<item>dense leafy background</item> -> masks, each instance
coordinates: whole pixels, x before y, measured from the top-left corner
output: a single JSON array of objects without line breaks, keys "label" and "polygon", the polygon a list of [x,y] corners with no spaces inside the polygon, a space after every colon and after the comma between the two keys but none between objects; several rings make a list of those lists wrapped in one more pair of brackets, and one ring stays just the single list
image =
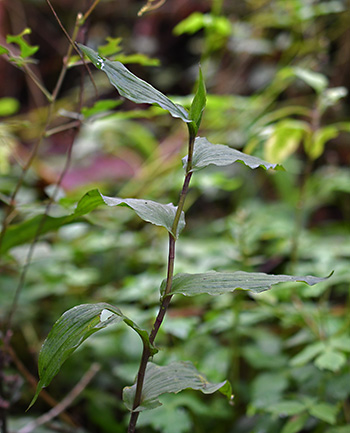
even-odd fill
[{"label": "dense leafy background", "polygon": [[[275,163],[282,163],[287,171],[250,170],[240,163],[225,168],[211,167],[195,173],[186,208],[186,226],[177,243],[176,273],[201,273],[209,271],[246,271],[324,276],[335,270],[333,278],[312,287],[292,282],[257,296],[239,292],[219,296],[175,297],[157,342],[157,364],[189,359],[212,383],[230,379],[235,397],[232,407],[220,393],[208,396],[191,390],[161,397],[163,406],[140,415],[140,430],[145,432],[184,433],[188,432],[281,433],[347,433],[350,420],[350,295],[350,203],[349,96],[349,5],[345,0],[321,1],[316,0],[168,1],[159,9],[138,18],[137,13],[145,1],[120,2],[104,0],[90,17],[87,41],[81,33],[79,41],[125,63],[136,74],[189,108],[200,61],[208,93],[207,108],[203,115],[200,135]],[[6,367],[5,394],[10,403],[10,430],[15,431],[50,408],[40,400],[28,413],[24,412],[34,394],[20,363],[34,376],[40,346],[60,314],[78,304],[107,301],[148,330],[158,306],[160,285],[165,276],[167,237],[165,229],[143,223],[131,210],[118,207],[101,207],[40,237],[14,314],[12,346],[16,355]],[[70,168],[63,180],[61,194],[49,213],[53,218],[73,214],[75,203],[92,189],[99,188],[104,195],[176,203],[183,178],[182,159],[186,153],[186,126],[156,107],[140,106],[122,100],[101,71],[92,71],[100,94],[98,103],[88,75],[84,75],[84,122],[74,143]],[[81,432],[124,432],[128,415],[121,401],[122,388],[133,383],[141,351],[141,341],[127,326],[108,327],[85,342],[66,363],[47,391],[59,401],[70,391],[93,362],[99,362],[101,369],[68,411]],[[5,212],[7,200],[17,184],[23,164],[45,125],[46,99],[24,72],[0,56],[1,97],[0,102],[0,131],[1,213]],[[11,246],[1,257],[0,294],[1,322],[6,320],[32,235],[19,242],[18,233],[27,233],[24,224],[42,212],[66,159],[71,132],[65,131],[45,138],[19,192],[8,234],[14,233]],[[31,65],[51,92],[68,44],[45,1],[11,0],[0,3],[1,46],[7,34],[18,35],[28,26],[33,31],[22,37],[38,50],[22,46],[22,58],[33,57],[37,61]],[[76,109],[82,66],[70,68],[57,104],[53,128],[73,120]],[[64,26],[71,29],[77,12],[90,2],[53,1]],[[64,424],[59,420],[35,431],[52,432]]]}]

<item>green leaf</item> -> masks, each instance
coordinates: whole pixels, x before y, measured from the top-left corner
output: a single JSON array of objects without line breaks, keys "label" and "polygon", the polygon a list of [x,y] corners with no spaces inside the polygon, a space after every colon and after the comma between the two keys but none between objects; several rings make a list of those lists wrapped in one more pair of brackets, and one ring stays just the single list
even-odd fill
[{"label": "green leaf", "polygon": [[324,370],[329,370],[335,372],[339,371],[346,363],[347,359],[344,354],[336,350],[327,347],[325,351],[316,358],[315,364],[319,369]]},{"label": "green leaf", "polygon": [[9,50],[5,47],[2,45],[0,45],[0,55],[7,54],[9,54]]},{"label": "green leaf", "polygon": [[288,420],[288,421],[284,426],[281,432],[282,433],[298,433],[302,430],[306,423],[309,418],[309,414],[305,413],[294,417]]},{"label": "green leaf", "polygon": [[0,116],[10,116],[14,114],[19,110],[20,106],[20,104],[18,100],[14,98],[10,97],[3,97],[5,98],[0,98]]},{"label": "green leaf", "polygon": [[106,37],[106,39],[107,43],[104,45],[100,45],[98,48],[98,54],[101,56],[110,56],[119,52],[122,51],[121,43],[122,39],[121,37],[114,38],[110,37]]},{"label": "green leaf", "polygon": [[179,36],[185,33],[192,34],[196,33],[204,27],[204,14],[203,14],[199,12],[194,12],[185,19],[183,20],[178,24],[176,26],[173,31],[176,36]]},{"label": "green leaf", "polygon": [[130,55],[118,54],[115,56],[113,56],[113,61],[118,61],[124,64],[139,64],[145,66],[159,66],[160,64],[160,60],[156,58],[151,58],[144,54],[140,53],[136,53]]},{"label": "green leaf", "polygon": [[305,142],[305,152],[309,155],[311,159],[316,159],[322,155],[324,151],[325,144],[330,140],[335,138],[338,136],[340,131],[334,126],[330,125],[322,128],[316,131],[313,135],[312,139]]},{"label": "green leaf", "polygon": [[92,49],[81,44],[78,44],[80,48],[92,62],[96,67],[106,73],[111,83],[118,91],[120,95],[136,103],[141,103],[156,104],[169,112],[174,117],[182,119],[183,121],[187,123],[191,122],[187,112],[184,107],[174,103],[167,97],[148,83],[133,74],[121,63],[117,61],[111,61],[100,56]]},{"label": "green leaf", "polygon": [[175,35],[179,36],[185,33],[193,34],[204,28],[209,30],[213,34],[221,35],[226,37],[230,35],[232,31],[232,26],[230,20],[226,17],[222,16],[218,16],[214,14],[205,14],[198,12],[194,12],[176,26],[173,31]]},{"label": "green leaf", "polygon": [[264,157],[270,161],[277,162],[283,162],[298,149],[302,138],[309,128],[306,122],[299,121],[291,119],[287,119],[277,123],[274,127],[272,135],[267,141],[264,148],[265,153]]},{"label": "green leaf", "polygon": [[299,414],[305,411],[305,404],[292,400],[289,401],[287,400],[279,402],[268,408],[268,411],[274,414],[281,416],[291,416]]},{"label": "green leaf", "polygon": [[[231,292],[237,289],[248,290],[256,294],[270,289],[272,285],[285,282],[305,282],[310,286],[326,279],[310,276],[271,275],[263,273],[251,273],[239,271],[234,273],[212,272],[196,274],[178,274],[174,276],[172,287],[170,294],[182,294],[186,296],[192,296],[205,293],[211,295],[218,295]],[[165,279],[161,285],[161,293],[163,293],[165,286]]]},{"label": "green leaf", "polygon": [[[219,390],[230,399],[233,399],[230,382],[226,381],[215,384],[209,382],[205,376],[198,372],[198,371],[190,361],[183,362],[174,362],[166,366],[159,366],[151,362],[148,363],[146,368],[144,384],[142,392],[141,405],[134,410],[141,411],[155,408],[161,405],[158,399],[159,396],[166,393],[177,393],[188,388],[201,391],[207,395]],[[126,406],[131,412],[136,388],[136,383],[131,387],[125,387],[123,393],[123,399]]]},{"label": "green leaf", "polygon": [[338,349],[341,351],[350,353],[350,337],[346,336],[347,335],[343,335],[338,337],[332,337],[330,340],[330,346]]},{"label": "green leaf", "polygon": [[[218,166],[225,166],[230,165],[238,161],[253,169],[260,167],[267,169],[276,168],[277,164],[268,163],[256,157],[249,155],[243,153],[226,145],[218,144],[215,145],[211,143],[205,138],[201,137],[197,137],[195,141],[193,157],[193,171],[197,171],[211,164]],[[187,166],[187,156],[182,159],[184,168]]]},{"label": "green leaf", "polygon": [[196,125],[196,134],[198,130],[201,122],[203,112],[206,105],[206,91],[205,84],[202,73],[201,68],[199,68],[199,77],[197,90],[192,102],[190,109],[189,115]]},{"label": "green leaf", "polygon": [[[140,218],[153,224],[165,227],[170,233],[177,208],[171,204],[164,205],[156,202],[137,199],[123,199],[104,196],[96,189],[86,193],[78,203],[74,213],[60,217],[56,217],[46,216],[43,223],[43,215],[38,215],[22,223],[10,226],[6,231],[1,246],[0,252],[3,253],[16,246],[32,241],[36,236],[40,227],[40,235],[53,231],[64,225],[79,221],[83,215],[86,215],[100,205],[114,206],[119,205],[126,206],[133,209]],[[177,237],[185,225],[184,213],[182,212],[176,235],[173,235]]]},{"label": "green leaf", "polygon": [[348,90],[344,87],[335,87],[333,88],[329,88],[324,91],[320,96],[319,105],[321,112],[323,112],[329,107],[336,105],[339,101],[341,99],[347,96],[348,92]]},{"label": "green leaf", "polygon": [[293,366],[302,366],[309,362],[313,359],[318,355],[324,351],[325,347],[325,343],[323,342],[316,342],[305,347],[304,349],[291,359],[290,364]]},{"label": "green leaf", "polygon": [[150,200],[132,199],[125,199],[108,197],[101,194],[104,203],[110,206],[126,206],[134,210],[139,217],[145,221],[156,225],[164,227],[177,238],[178,236],[185,226],[185,222],[184,213],[182,212],[176,234],[172,232],[172,227],[176,213],[177,207],[170,203],[165,205]]},{"label": "green leaf", "polygon": [[318,93],[321,93],[327,88],[328,84],[328,80],[325,75],[306,69],[298,67],[293,67],[292,69],[296,77],[297,77],[302,80],[311,87]]},{"label": "green leaf", "polygon": [[349,433],[349,425],[347,424],[348,425],[338,426],[340,427],[335,427],[328,429],[327,429],[325,433]]},{"label": "green leaf", "polygon": [[139,334],[144,344],[150,348],[151,353],[155,354],[158,351],[150,344],[147,332],[138,327],[133,321],[128,318],[117,308],[106,303],[100,303],[96,304],[84,304],[74,307],[66,312],[56,321],[42,347],[39,355],[38,368],[40,378],[34,398],[30,404],[29,408],[34,404],[42,388],[48,386],[63,364],[70,355],[90,336],[101,329],[111,324],[123,321]]},{"label": "green leaf", "polygon": [[338,408],[336,406],[325,403],[320,403],[313,405],[309,410],[310,415],[311,415],[315,417],[332,425],[336,423],[336,417],[338,412]]},{"label": "green leaf", "polygon": [[19,46],[20,50],[20,57],[24,59],[30,57],[35,54],[38,50],[40,46],[32,46],[25,41],[24,36],[30,34],[32,29],[26,28],[20,34],[16,35],[7,35],[6,39],[7,43],[15,43]]},{"label": "green leaf", "polygon": [[176,405],[174,401],[167,399],[163,395],[162,402],[163,400],[163,405],[150,411],[142,411],[137,424],[139,428],[147,425],[152,427],[156,431],[164,433],[187,433],[191,431],[192,423],[190,412],[180,405]]},{"label": "green leaf", "polygon": [[107,99],[105,100],[98,100],[93,106],[89,108],[87,107],[83,107],[82,109],[82,113],[84,116],[86,118],[109,111],[122,104],[122,101]]}]

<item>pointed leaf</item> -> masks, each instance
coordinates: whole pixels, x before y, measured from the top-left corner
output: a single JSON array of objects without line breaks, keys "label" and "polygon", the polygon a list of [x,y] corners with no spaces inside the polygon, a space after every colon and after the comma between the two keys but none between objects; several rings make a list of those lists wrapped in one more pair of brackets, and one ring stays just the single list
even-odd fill
[{"label": "pointed leaf", "polygon": [[[148,222],[165,227],[170,233],[177,208],[171,204],[164,205],[156,202],[144,200],[132,199],[125,199],[112,198],[104,196],[97,189],[87,192],[78,203],[74,213],[61,217],[56,217],[46,216],[43,223],[43,215],[38,215],[28,220],[18,224],[10,226],[6,231],[1,244],[0,252],[3,253],[16,246],[32,241],[36,236],[40,227],[40,235],[53,231],[64,225],[70,224],[74,222],[80,221],[82,216],[87,214],[100,205],[107,205],[111,206],[122,205],[130,207],[136,212],[139,217]],[[184,213],[182,212],[176,236],[177,237],[185,225]]]},{"label": "pointed leaf", "polygon": [[337,406],[331,405],[327,403],[318,403],[313,406],[309,409],[309,413],[313,416],[317,418],[330,424],[335,424],[336,422],[337,412],[338,414],[339,409]]},{"label": "pointed leaf", "polygon": [[34,404],[42,388],[48,386],[63,364],[70,355],[91,335],[101,329],[111,324],[123,321],[139,334],[144,344],[150,348],[151,353],[155,354],[158,351],[150,344],[147,332],[138,327],[133,321],[128,318],[117,308],[106,303],[99,303],[97,304],[84,304],[74,307],[66,312],[56,321],[42,347],[39,355],[38,368],[40,378],[35,395],[29,407]]},{"label": "pointed leaf", "polygon": [[79,43],[80,50],[81,49],[96,67],[106,73],[111,83],[118,91],[120,95],[136,103],[141,103],[156,104],[169,112],[174,117],[182,119],[186,123],[191,122],[187,112],[184,107],[174,103],[167,97],[148,83],[134,75],[121,63],[117,61],[111,61],[102,57],[96,52],[90,48]]},{"label": "pointed leaf", "polygon": [[293,119],[285,119],[274,125],[274,129],[271,135],[265,144],[264,155],[269,161],[279,162],[283,162],[292,154],[297,150],[304,135],[309,132],[309,125],[305,122]]},{"label": "pointed leaf", "polygon": [[347,357],[343,353],[338,351],[331,348],[327,348],[326,350],[315,359],[315,364],[319,369],[324,370],[329,370],[335,372],[339,371],[347,362]]},{"label": "pointed leaf", "polygon": [[[264,273],[250,273],[239,271],[234,273],[212,272],[196,274],[178,274],[174,276],[170,295],[177,294],[182,294],[186,296],[192,296],[205,293],[211,295],[218,295],[231,292],[237,289],[248,290],[254,293],[259,293],[270,289],[272,285],[285,282],[304,282],[309,285],[313,285],[326,279],[310,276],[269,275]],[[163,293],[165,286],[165,279],[161,286],[161,292]]]},{"label": "pointed leaf", "polygon": [[17,35],[7,35],[6,39],[7,43],[15,43],[19,46],[20,50],[20,57],[24,59],[29,57],[33,55],[38,51],[39,47],[40,46],[32,46],[26,42],[24,38],[22,37],[24,36],[31,33],[31,29],[27,28]]},{"label": "pointed leaf", "polygon": [[184,213],[182,212],[176,234],[172,233],[172,228],[177,208],[172,204],[161,204],[150,200],[132,199],[125,199],[108,197],[101,194],[101,196],[105,204],[109,206],[118,206],[118,205],[130,207],[135,211],[137,215],[145,221],[156,225],[164,227],[177,238],[184,227],[185,223]]},{"label": "pointed leaf", "polygon": [[114,54],[118,53],[122,51],[121,43],[123,38],[119,37],[115,38],[110,37],[106,37],[106,39],[107,43],[104,45],[100,45],[98,48],[98,54],[101,56],[110,56]]},{"label": "pointed leaf", "polygon": [[203,112],[206,105],[206,90],[201,68],[199,68],[199,74],[198,85],[197,90],[191,105],[189,115],[196,125],[196,134],[198,130],[201,122]]},{"label": "pointed leaf", "polygon": [[[214,145],[205,138],[201,137],[197,137],[195,141],[193,159],[193,171],[197,171],[211,164],[218,166],[227,166],[237,162],[243,163],[253,169],[260,167],[267,169],[279,167],[277,166],[279,165],[266,162],[261,159],[244,153],[225,145],[219,144]],[[187,162],[187,156],[183,158],[184,169],[186,168]]]},{"label": "pointed leaf", "polygon": [[317,93],[321,93],[325,90],[328,85],[328,80],[325,75],[315,72],[311,70],[298,67],[297,67],[292,68],[292,69],[294,73],[298,78],[302,80],[315,90]]},{"label": "pointed leaf", "polygon": [[311,159],[316,159],[322,155],[324,151],[325,144],[330,140],[336,138],[340,132],[336,126],[330,125],[317,130],[314,134],[311,140],[305,142],[305,150],[308,155]]},{"label": "pointed leaf", "polygon": [[281,416],[290,416],[299,414],[305,411],[306,407],[305,404],[302,403],[298,401],[292,400],[285,400],[277,403],[276,403],[269,408],[268,407],[268,411],[274,414]]},{"label": "pointed leaf", "polygon": [[284,426],[281,432],[282,433],[298,433],[302,431],[302,430],[309,418],[309,415],[306,413],[302,413],[302,414],[294,416],[288,420],[288,421]]},{"label": "pointed leaf", "polygon": [[324,351],[325,347],[326,347],[324,342],[320,341],[311,344],[307,346],[296,355],[290,360],[290,364],[293,366],[302,366],[314,359],[315,357]]},{"label": "pointed leaf", "polygon": [[[231,390],[231,386],[227,380],[220,383],[210,383],[205,376],[198,371],[190,361],[184,362],[174,362],[166,366],[159,366],[149,361],[147,365],[144,384],[142,392],[142,396],[141,405],[134,411],[141,411],[151,409],[160,406],[159,396],[166,393],[177,393],[188,388],[201,391],[207,395],[219,390],[230,399],[233,398]],[[136,383],[133,386],[124,388],[123,395],[123,399],[126,406],[129,410],[132,410],[136,387]]]}]

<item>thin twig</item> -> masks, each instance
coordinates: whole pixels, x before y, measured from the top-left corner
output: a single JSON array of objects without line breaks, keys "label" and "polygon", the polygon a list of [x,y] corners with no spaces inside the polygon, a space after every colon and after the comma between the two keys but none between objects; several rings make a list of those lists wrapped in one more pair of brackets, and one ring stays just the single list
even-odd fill
[{"label": "thin twig", "polygon": [[[33,388],[36,389],[38,383],[35,377],[30,373],[22,362],[18,357],[15,351],[11,345],[7,345],[6,349],[7,353],[11,356],[11,359],[20,373]],[[49,406],[54,407],[59,403],[44,389],[40,392],[39,397],[45,401]],[[63,421],[72,426],[76,426],[75,422],[74,422],[70,416],[62,411],[59,416]]]},{"label": "thin twig", "polygon": [[100,364],[94,363],[87,372],[78,383],[63,400],[54,407],[47,413],[39,417],[34,421],[29,423],[24,427],[20,429],[17,433],[29,433],[33,431],[40,426],[44,424],[49,422],[56,417],[70,406],[73,402],[82,392],[100,369]]},{"label": "thin twig", "polygon": [[85,22],[91,14],[101,0],[94,0],[93,4],[91,6],[88,10],[84,15],[82,18],[82,21]]},{"label": "thin twig", "polygon": [[83,16],[80,12],[77,16],[76,23],[72,39],[64,27],[57,14],[50,1],[51,0],[46,0],[60,27],[64,33],[70,44],[67,55],[65,57],[64,66],[61,71],[55,90],[53,92],[53,98],[55,98],[60,88],[67,70],[68,69],[69,59],[72,53],[73,48],[75,50],[81,59],[86,69],[94,87],[96,95],[98,94],[98,91],[90,70],[88,67],[82,54],[78,48],[75,41],[78,31],[83,23]]}]

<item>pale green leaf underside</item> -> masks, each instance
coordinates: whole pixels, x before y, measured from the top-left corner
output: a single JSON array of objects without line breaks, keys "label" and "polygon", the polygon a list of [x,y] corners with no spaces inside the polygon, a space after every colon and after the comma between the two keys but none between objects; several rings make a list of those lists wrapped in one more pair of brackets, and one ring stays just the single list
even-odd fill
[{"label": "pale green leaf underside", "polygon": [[[101,194],[104,203],[110,206],[127,206],[133,209],[139,217],[145,221],[156,225],[165,227],[172,234],[172,227],[177,209],[173,204],[162,204],[150,200],[134,199],[125,199],[108,197]],[[176,234],[173,233],[177,238],[178,236],[185,226],[184,212],[182,212]]]},{"label": "pale green leaf underside", "polygon": [[[0,253],[3,253],[14,247],[32,241],[36,236],[40,227],[40,235],[56,230],[61,226],[80,221],[82,216],[87,214],[102,204],[111,206],[122,205],[132,208],[140,218],[147,222],[164,227],[171,233],[172,226],[177,208],[171,204],[164,205],[156,202],[136,199],[126,199],[112,198],[104,196],[96,189],[88,192],[82,197],[78,203],[74,213],[60,217],[55,217],[38,215],[21,223],[10,226],[6,231],[2,241]],[[184,213],[182,212],[176,236],[181,232],[185,225],[185,220]]]},{"label": "pale green leaf underside", "polygon": [[100,57],[99,54],[90,48],[79,43],[80,50],[81,49],[96,67],[106,73],[110,82],[118,91],[120,95],[136,103],[141,103],[156,104],[169,112],[174,117],[182,119],[186,123],[192,122],[189,118],[188,113],[185,108],[173,102],[167,97],[148,83],[134,75],[121,63],[117,61],[113,61]]},{"label": "pale green leaf underside", "polygon": [[99,330],[111,324],[123,321],[138,333],[144,344],[149,347],[152,354],[157,352],[150,343],[147,332],[138,327],[133,321],[124,315],[118,308],[106,303],[98,303],[96,304],[84,304],[74,307],[63,314],[56,322],[53,326],[40,351],[38,363],[39,377],[39,381],[35,395],[29,407],[34,404],[42,388],[48,386],[63,364],[70,355],[90,336]]},{"label": "pale green leaf underside", "polygon": [[[240,162],[253,169],[260,167],[267,169],[274,169],[280,167],[276,164],[269,163],[257,157],[251,156],[225,145],[219,144],[212,144],[205,138],[201,137],[197,137],[194,144],[193,165],[193,171],[196,171],[206,167],[212,164],[218,166],[227,166],[236,162]],[[187,162],[187,156],[183,158],[184,169],[186,168]]]},{"label": "pale green leaf underside", "polygon": [[[304,282],[309,285],[313,285],[326,279],[310,276],[299,276],[277,275],[271,275],[263,273],[251,273],[240,271],[234,273],[212,272],[196,274],[178,274],[174,276],[172,287],[170,294],[182,294],[186,296],[193,296],[201,294],[218,295],[231,292],[237,289],[248,290],[254,293],[259,293],[270,289],[272,285],[285,282]],[[163,280],[161,287],[161,292],[163,292],[165,284]]]},{"label": "pale green leaf underside", "polygon": [[[144,384],[142,392],[142,396],[141,405],[134,411],[141,411],[155,408],[161,405],[158,399],[159,396],[166,393],[177,393],[188,388],[201,391],[207,395],[219,390],[229,398],[232,398],[231,390],[231,386],[227,380],[220,383],[210,383],[207,378],[198,371],[190,361],[184,362],[174,362],[166,366],[159,366],[149,361],[147,365]],[[136,383],[133,386],[124,388],[123,395],[123,399],[126,406],[131,412],[136,388]]]}]

